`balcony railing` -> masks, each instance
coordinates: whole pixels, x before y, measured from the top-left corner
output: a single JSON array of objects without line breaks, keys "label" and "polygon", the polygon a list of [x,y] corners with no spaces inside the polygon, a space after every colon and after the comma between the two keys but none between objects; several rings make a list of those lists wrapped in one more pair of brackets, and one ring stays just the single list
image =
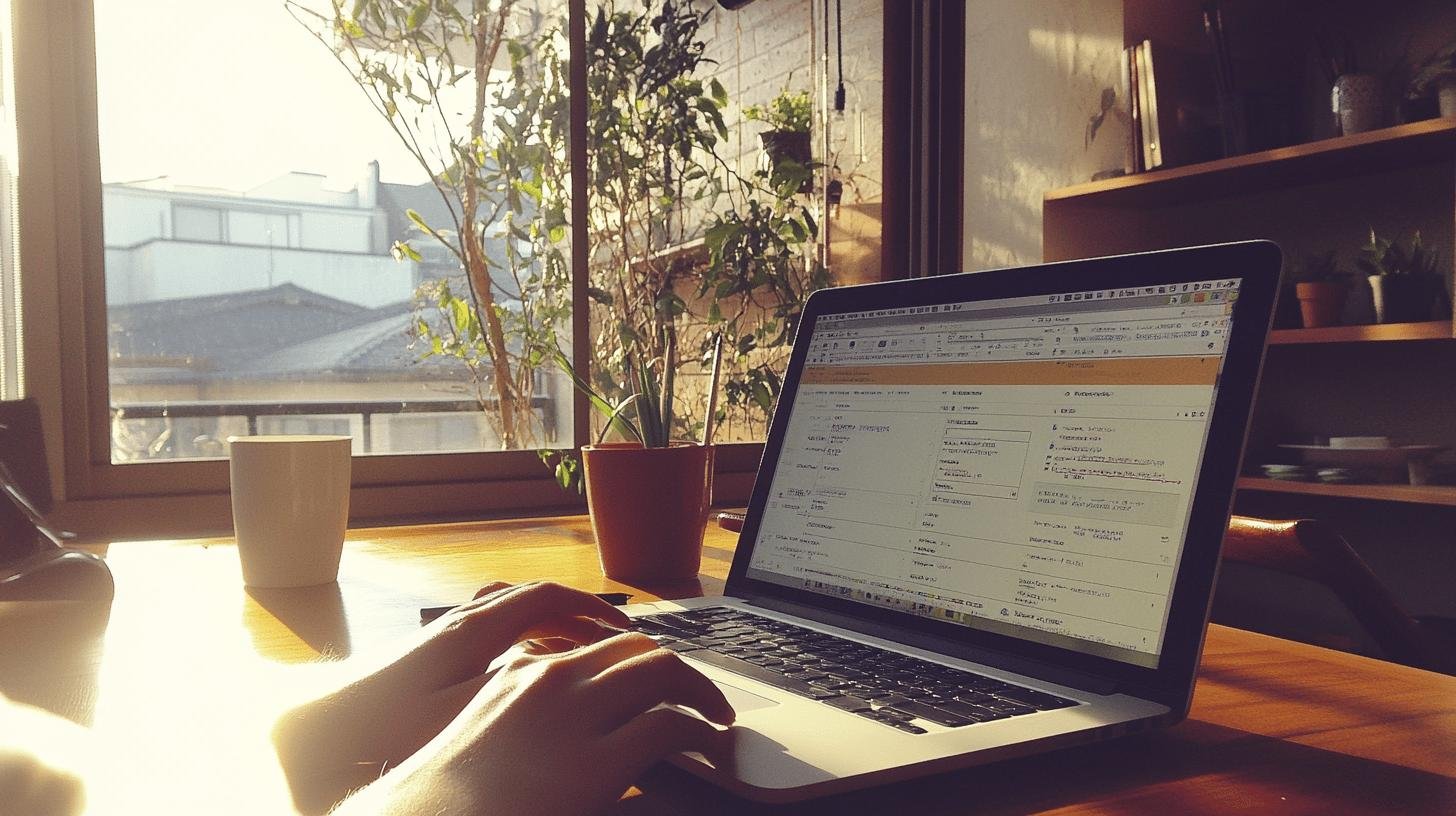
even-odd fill
[{"label": "balcony railing", "polygon": [[[428,399],[420,400],[315,401],[174,401],[155,403],[120,403],[112,406],[112,421],[159,419],[199,419],[241,417],[245,419],[248,434],[258,434],[259,419],[265,417],[361,417],[362,447],[365,453],[374,452],[374,418],[383,415],[476,413],[494,408],[490,402],[483,405],[474,399]],[[544,437],[548,443],[557,441],[557,431],[553,398],[535,395],[531,400],[533,410],[539,412]]]}]

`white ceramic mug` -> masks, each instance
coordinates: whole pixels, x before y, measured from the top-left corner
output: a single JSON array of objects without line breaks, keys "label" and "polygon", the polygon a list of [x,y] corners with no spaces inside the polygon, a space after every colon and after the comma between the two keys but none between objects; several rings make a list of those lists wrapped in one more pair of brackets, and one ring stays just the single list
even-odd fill
[{"label": "white ceramic mug", "polygon": [[245,585],[262,588],[307,586],[334,582],[337,576],[347,522],[350,485],[351,438],[347,436],[274,435],[229,437],[232,511],[236,538]]}]

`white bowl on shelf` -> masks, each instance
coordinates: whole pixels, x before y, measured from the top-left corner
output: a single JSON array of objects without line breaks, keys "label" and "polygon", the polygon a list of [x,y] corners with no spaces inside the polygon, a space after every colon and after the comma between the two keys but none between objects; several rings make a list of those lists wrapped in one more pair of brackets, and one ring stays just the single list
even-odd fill
[{"label": "white bowl on shelf", "polygon": [[1403,470],[1406,481],[1413,485],[1427,485],[1431,478],[1431,459],[1447,447],[1442,445],[1401,445],[1336,447],[1332,445],[1280,444],[1279,448],[1298,452],[1308,465],[1338,468],[1356,468],[1387,472],[1391,475],[1390,481],[1401,481],[1400,475]]}]

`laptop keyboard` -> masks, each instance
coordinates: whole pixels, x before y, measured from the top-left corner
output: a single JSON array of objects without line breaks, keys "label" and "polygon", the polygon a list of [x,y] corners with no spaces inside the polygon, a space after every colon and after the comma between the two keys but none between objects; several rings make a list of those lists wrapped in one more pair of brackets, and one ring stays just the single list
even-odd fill
[{"label": "laptop keyboard", "polygon": [[954,728],[1079,705],[1076,701],[754,614],[723,606],[636,617],[636,629],[656,639],[661,646],[680,653],[690,653],[692,658],[916,735],[927,731],[917,720]]}]

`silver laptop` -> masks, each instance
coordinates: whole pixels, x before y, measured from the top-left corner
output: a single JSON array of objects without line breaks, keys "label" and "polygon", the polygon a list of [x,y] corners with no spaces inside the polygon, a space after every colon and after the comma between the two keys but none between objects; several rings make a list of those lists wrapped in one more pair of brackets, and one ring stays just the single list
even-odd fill
[{"label": "silver laptop", "polygon": [[734,761],[719,768],[692,754],[676,758],[679,766],[753,800],[792,801],[1107,738],[1173,723],[1186,716],[1281,264],[1275,244],[1250,242],[819,291],[806,306],[724,596],[628,607],[640,627],[712,679],[738,711]]}]

